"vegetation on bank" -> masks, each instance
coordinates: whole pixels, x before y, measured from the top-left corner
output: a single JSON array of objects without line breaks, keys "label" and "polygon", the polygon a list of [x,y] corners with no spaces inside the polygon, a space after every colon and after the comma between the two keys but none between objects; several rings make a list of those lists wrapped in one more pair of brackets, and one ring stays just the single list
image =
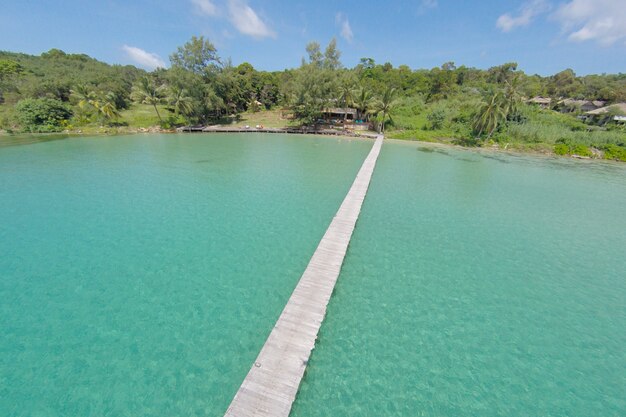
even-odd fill
[{"label": "vegetation on bank", "polygon": [[[559,98],[602,100],[608,104],[626,101],[626,74],[577,76],[569,69],[549,77],[525,74],[512,62],[485,70],[458,66],[450,62],[429,70],[412,70],[406,66],[393,67],[390,63],[376,64],[371,58],[363,58],[355,68],[345,68],[340,61],[341,54],[333,40],[323,49],[315,41],[306,46],[306,56],[298,68],[275,72],[256,71],[248,62],[237,66],[219,56],[213,44],[203,37],[194,37],[170,56],[171,68],[148,72],[129,66],[109,65],[84,55],[70,54],[54,49],[39,56],[0,51],[0,129],[10,132],[39,132],[72,131],[97,132],[144,128],[159,125],[162,129],[191,124],[235,123],[273,127],[317,123],[327,108],[356,108],[356,117],[393,138],[448,142],[472,146],[492,145],[503,148],[532,149],[582,157],[599,157],[626,161],[626,132],[624,124],[613,120],[617,112],[581,121],[583,111],[575,106],[559,106]],[[552,97],[550,109],[527,104],[525,99],[534,96]]]}]

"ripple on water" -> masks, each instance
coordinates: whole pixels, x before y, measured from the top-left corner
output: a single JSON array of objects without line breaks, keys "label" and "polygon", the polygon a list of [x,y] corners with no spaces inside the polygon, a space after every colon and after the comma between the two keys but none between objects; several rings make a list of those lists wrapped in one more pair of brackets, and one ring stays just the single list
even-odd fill
[{"label": "ripple on water", "polygon": [[282,135],[211,135],[138,135],[130,137],[79,138],[0,148],[0,329],[0,416],[222,416],[265,340],[371,146],[371,142]]},{"label": "ripple on water", "polygon": [[625,259],[626,231],[626,169],[612,164],[581,164],[575,161],[526,156],[494,156],[449,149],[450,158],[443,158],[436,152],[410,152],[410,145],[385,143],[325,321],[292,412],[294,416],[355,415],[492,416],[552,415],[559,416],[626,416],[624,395],[626,360],[626,303]]}]

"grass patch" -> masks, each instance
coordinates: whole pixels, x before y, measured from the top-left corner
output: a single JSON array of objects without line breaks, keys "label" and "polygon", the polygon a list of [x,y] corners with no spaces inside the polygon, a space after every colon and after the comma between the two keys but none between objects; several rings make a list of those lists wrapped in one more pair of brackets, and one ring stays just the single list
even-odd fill
[{"label": "grass patch", "polygon": [[252,112],[247,112],[240,114],[238,125],[247,125],[253,127],[260,125],[269,128],[277,128],[297,126],[297,123],[292,120],[281,117],[281,110],[264,110],[266,111]]},{"label": "grass patch", "polygon": [[[160,121],[153,106],[142,104],[134,104],[128,109],[122,110],[119,121],[128,125],[128,126],[140,128],[147,128],[160,125]],[[165,106],[159,105],[157,107],[161,116],[165,120],[172,114]]]}]

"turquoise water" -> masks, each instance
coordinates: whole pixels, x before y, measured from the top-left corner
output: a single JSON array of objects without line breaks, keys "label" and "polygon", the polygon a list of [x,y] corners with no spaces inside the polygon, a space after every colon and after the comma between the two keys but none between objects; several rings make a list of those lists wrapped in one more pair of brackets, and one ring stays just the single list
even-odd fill
[{"label": "turquoise water", "polygon": [[[0,148],[0,416],[221,416],[245,376],[371,146],[371,142],[309,137],[249,135],[145,135],[57,140]],[[626,416],[626,187],[625,165],[476,153],[390,142],[384,145],[349,251],[294,409],[293,416],[407,415],[420,416]]]},{"label": "turquoise water", "polygon": [[622,165],[473,153],[389,142],[384,145],[347,257],[291,415],[302,416],[626,416],[626,168]]},{"label": "turquoise water", "polygon": [[56,140],[22,146],[0,146],[0,417],[35,416],[215,416],[223,414],[265,340],[371,146],[371,142],[297,136],[238,135],[144,135]]}]

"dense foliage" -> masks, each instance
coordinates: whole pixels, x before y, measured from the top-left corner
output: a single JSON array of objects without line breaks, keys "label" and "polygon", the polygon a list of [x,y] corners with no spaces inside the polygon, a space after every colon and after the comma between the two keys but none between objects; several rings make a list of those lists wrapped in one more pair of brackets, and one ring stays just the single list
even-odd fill
[{"label": "dense foliage", "polygon": [[16,107],[19,122],[25,129],[31,132],[53,132],[59,130],[63,124],[72,114],[70,107],[66,104],[58,100],[49,98],[39,98],[37,99],[29,98],[19,101]]},{"label": "dense foliage", "polygon": [[[134,109],[151,109],[155,122],[164,127],[189,124],[230,123],[242,113],[277,108],[288,110],[298,123],[315,124],[327,108],[355,108],[356,118],[393,137],[424,140],[447,140],[465,144],[495,143],[505,146],[549,147],[557,153],[589,155],[594,147],[609,158],[622,159],[626,145],[624,125],[614,121],[618,111],[581,121],[582,109],[575,104],[563,104],[562,99],[602,100],[608,104],[626,101],[626,74],[577,76],[570,68],[549,77],[526,74],[518,69],[516,63],[508,63],[485,70],[454,65],[451,61],[430,70],[413,70],[404,65],[378,64],[371,58],[364,58],[353,68],[344,68],[334,39],[323,49],[316,41],[306,45],[306,56],[298,68],[275,72],[257,71],[248,62],[235,66],[228,60],[220,57],[214,45],[203,37],[193,37],[170,55],[171,67],[149,73],[131,66],[108,65],[84,55],[68,54],[54,48],[39,57],[0,51],[0,128],[39,131],[94,125],[114,126],[135,123],[135,118],[123,116]],[[551,99],[548,109],[527,104],[527,98],[541,96]]]}]

